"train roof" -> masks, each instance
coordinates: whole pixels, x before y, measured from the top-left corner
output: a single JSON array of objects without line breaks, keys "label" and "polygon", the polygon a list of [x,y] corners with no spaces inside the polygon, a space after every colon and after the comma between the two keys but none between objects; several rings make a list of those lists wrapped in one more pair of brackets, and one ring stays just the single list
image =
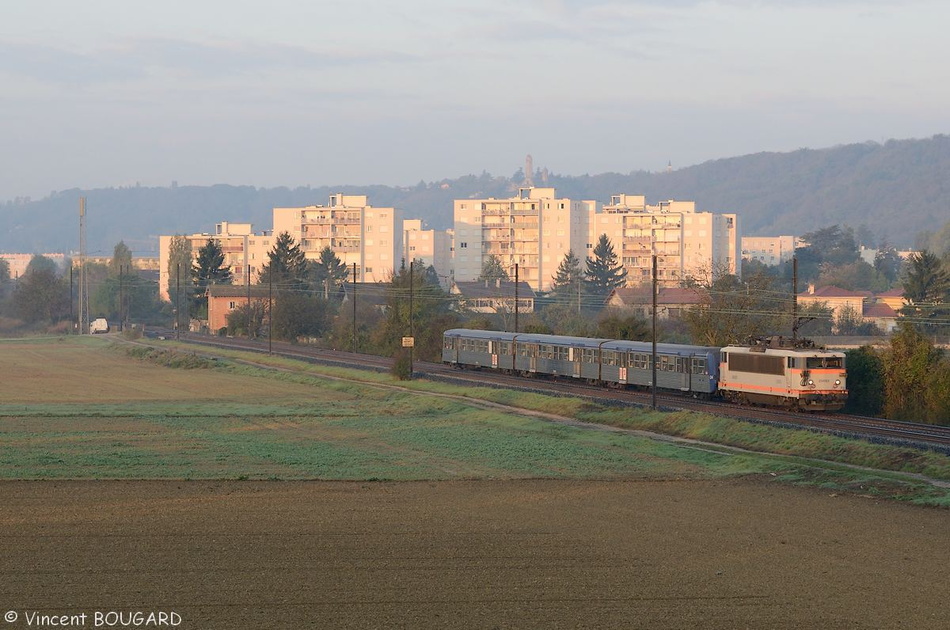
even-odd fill
[{"label": "train roof", "polygon": [[744,346],[729,346],[722,348],[722,352],[748,354],[764,354],[770,356],[810,356],[814,357],[829,356],[844,356],[844,352],[826,350],[819,348],[768,348]]},{"label": "train roof", "polygon": [[[718,354],[720,351],[720,347],[712,347],[683,344],[663,343],[657,343],[657,353],[684,355],[703,354],[714,353]],[[652,352],[652,342],[641,341],[615,340],[607,343],[602,346],[606,349],[628,351]]]},{"label": "train roof", "polygon": [[[445,336],[464,336],[469,338],[499,341],[510,341],[515,340],[522,343],[554,344],[585,348],[596,348],[601,347],[607,350],[652,352],[652,342],[617,340],[598,338],[522,333],[464,329],[451,329],[444,332]],[[657,343],[657,353],[684,355],[717,353],[721,350],[717,347],[696,346],[683,344]]]}]

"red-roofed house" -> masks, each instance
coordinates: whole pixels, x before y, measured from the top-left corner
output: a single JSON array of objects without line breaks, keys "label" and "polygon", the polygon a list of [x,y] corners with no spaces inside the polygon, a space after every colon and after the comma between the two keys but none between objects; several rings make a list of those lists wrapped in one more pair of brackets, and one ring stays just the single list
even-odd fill
[{"label": "red-roofed house", "polygon": [[872,297],[872,293],[865,291],[851,291],[833,286],[827,286],[816,289],[811,285],[808,291],[798,295],[798,303],[802,306],[818,305],[823,304],[832,310],[834,319],[838,319],[845,312],[850,310],[853,314],[862,315],[864,311],[864,303]]},{"label": "red-roofed house", "polygon": [[888,333],[892,331],[896,328],[896,323],[899,316],[897,312],[888,304],[883,302],[876,302],[872,303],[866,303],[862,314],[865,320],[873,323],[884,332]]},{"label": "red-roofed house", "polygon": [[[708,293],[700,289],[673,287],[659,287],[657,294],[657,319],[674,318],[680,317],[685,310],[701,305],[709,303]],[[651,285],[645,284],[634,287],[626,287],[615,289],[610,293],[606,301],[607,306],[634,311],[643,317],[650,317],[652,310],[652,298]]]},{"label": "red-roofed house", "polygon": [[905,306],[907,302],[904,297],[904,290],[901,286],[882,293],[875,294],[875,298],[877,302],[886,304],[895,311],[898,311]]}]

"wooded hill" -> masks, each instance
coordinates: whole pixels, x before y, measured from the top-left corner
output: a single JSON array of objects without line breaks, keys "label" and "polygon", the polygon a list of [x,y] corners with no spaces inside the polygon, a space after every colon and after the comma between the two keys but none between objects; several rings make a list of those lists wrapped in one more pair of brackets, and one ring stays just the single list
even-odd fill
[{"label": "wooded hill", "polygon": [[[639,172],[576,176],[550,175],[543,184],[540,171],[535,176],[536,185],[555,186],[560,197],[607,202],[614,193],[645,194],[649,203],[667,199],[695,200],[699,211],[738,212],[743,235],[798,235],[837,223],[866,228],[876,244],[883,239],[898,247],[912,247],[919,233],[939,230],[950,218],[950,136],[939,135],[923,140],[891,140],[881,144],[871,142],[817,150],[804,149],[787,153],[761,153],[712,161],[666,173]],[[225,185],[158,188],[138,187],[60,191],[38,201],[19,199],[0,205],[0,252],[66,252],[78,250],[78,197],[87,197],[87,234],[89,255],[108,255],[117,241],[124,240],[138,256],[156,254],[159,234],[212,232],[217,221],[252,222],[256,231],[270,229],[272,207],[326,204],[331,193],[366,194],[372,206],[401,208],[406,218],[422,218],[434,229],[451,228],[454,198],[509,197],[524,183],[521,170],[506,178],[485,173],[407,187],[334,185],[321,187],[269,188]]]}]

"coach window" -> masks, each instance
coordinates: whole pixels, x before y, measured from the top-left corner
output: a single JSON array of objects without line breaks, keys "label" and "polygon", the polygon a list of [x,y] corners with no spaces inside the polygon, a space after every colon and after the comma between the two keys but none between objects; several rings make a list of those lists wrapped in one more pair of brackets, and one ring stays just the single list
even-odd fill
[{"label": "coach window", "polygon": [[706,360],[703,358],[692,358],[692,374],[706,374]]}]

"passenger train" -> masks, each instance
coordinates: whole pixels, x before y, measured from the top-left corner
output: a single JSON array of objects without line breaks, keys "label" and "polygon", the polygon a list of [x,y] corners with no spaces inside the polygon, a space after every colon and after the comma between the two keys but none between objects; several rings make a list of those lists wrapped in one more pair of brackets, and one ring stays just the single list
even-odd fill
[{"label": "passenger train", "polygon": [[[816,411],[841,410],[847,398],[844,354],[811,347],[793,347],[785,338],[773,337],[745,346],[712,347],[662,343],[657,344],[657,388],[705,398],[718,397],[741,404],[758,404]],[[459,367],[492,369],[514,374],[570,378],[617,387],[652,387],[652,344],[648,342],[462,329],[451,329],[444,333],[442,362]]]}]

